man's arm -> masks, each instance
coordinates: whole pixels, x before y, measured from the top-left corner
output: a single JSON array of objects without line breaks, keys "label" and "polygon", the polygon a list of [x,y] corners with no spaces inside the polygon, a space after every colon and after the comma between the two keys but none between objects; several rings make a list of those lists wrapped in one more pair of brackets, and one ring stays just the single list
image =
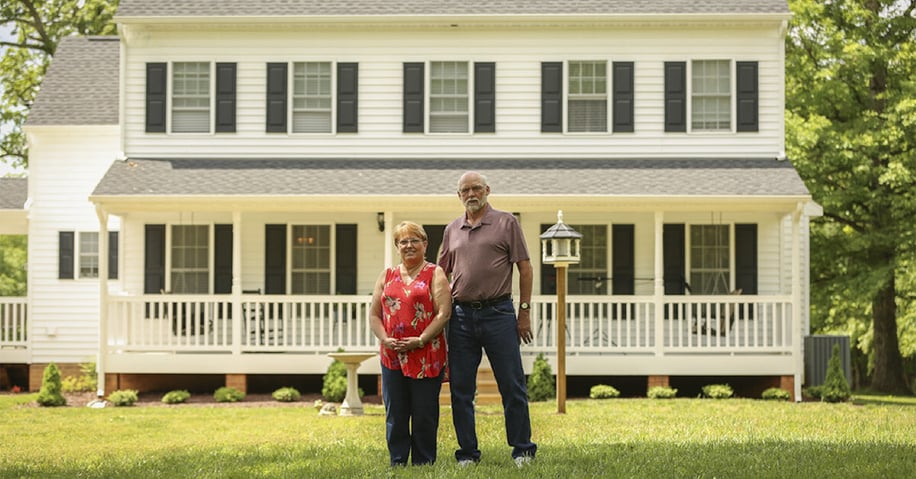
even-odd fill
[{"label": "man's arm", "polygon": [[[519,273],[520,304],[522,302],[530,303],[532,293],[533,271],[530,260],[526,259],[515,263]],[[533,339],[530,316],[531,314],[530,309],[519,309],[518,314],[518,323],[517,328],[520,342],[527,344]]]}]

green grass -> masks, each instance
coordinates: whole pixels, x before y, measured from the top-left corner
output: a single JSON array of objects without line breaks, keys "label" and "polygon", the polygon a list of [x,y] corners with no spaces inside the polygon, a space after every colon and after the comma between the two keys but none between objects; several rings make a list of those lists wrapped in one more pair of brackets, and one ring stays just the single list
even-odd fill
[{"label": "green grass", "polygon": [[320,417],[309,403],[298,407],[247,408],[174,406],[91,409],[83,407],[40,408],[17,405],[34,400],[34,395],[0,396],[0,478],[102,478],[125,477],[160,478],[451,477],[637,477],[641,478],[728,477],[830,477],[885,478],[908,477],[916,470],[916,399],[858,395],[855,402],[841,404],[776,402],[744,399],[714,400],[690,399],[658,400],[638,399],[568,400],[566,415],[557,415],[554,402],[531,404],[534,439],[540,446],[537,463],[519,472],[509,457],[500,409],[491,405],[480,409],[477,428],[484,459],[479,465],[462,470],[451,457],[456,445],[448,407],[442,409],[439,437],[439,462],[431,466],[389,469],[384,436],[384,412],[380,406],[368,405],[366,417]]}]

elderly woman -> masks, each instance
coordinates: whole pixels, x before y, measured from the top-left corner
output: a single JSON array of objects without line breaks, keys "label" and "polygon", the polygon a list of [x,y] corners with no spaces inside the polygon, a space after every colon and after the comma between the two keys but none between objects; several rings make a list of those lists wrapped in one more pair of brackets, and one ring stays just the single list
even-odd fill
[{"label": "elderly woman", "polygon": [[401,260],[400,264],[383,271],[378,278],[374,289],[370,312],[371,329],[381,342],[382,395],[386,409],[386,437],[392,466],[406,465],[409,455],[414,465],[434,463],[436,459],[439,416],[439,402],[438,398],[447,367],[447,352],[443,329],[451,314],[451,297],[449,285],[442,268],[425,260],[428,236],[421,226],[412,222],[402,222],[395,227],[393,235]]}]

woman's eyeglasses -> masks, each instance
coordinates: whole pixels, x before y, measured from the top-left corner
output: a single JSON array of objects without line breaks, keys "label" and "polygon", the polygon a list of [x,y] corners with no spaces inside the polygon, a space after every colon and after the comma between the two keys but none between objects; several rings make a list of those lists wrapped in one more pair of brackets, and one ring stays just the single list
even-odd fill
[{"label": "woman's eyeglasses", "polygon": [[417,245],[423,241],[423,240],[415,238],[410,238],[412,239],[403,239],[398,241],[397,244],[400,246],[404,247],[409,245],[413,246]]}]

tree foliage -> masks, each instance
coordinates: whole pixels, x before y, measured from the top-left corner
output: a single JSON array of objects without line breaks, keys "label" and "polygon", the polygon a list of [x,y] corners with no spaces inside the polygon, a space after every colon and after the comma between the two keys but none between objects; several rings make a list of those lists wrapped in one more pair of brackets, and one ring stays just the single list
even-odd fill
[{"label": "tree foliage", "polygon": [[0,297],[7,296],[14,296],[18,297],[25,296],[27,291],[27,235],[0,235]]},{"label": "tree foliage", "polygon": [[120,0],[13,0],[0,2],[0,31],[9,34],[0,36],[0,133],[0,159],[14,166],[27,166],[27,154],[24,135],[21,129],[37,93],[50,59],[54,54],[61,39],[69,35],[100,35],[113,34],[117,31],[112,19]]},{"label": "tree foliage", "polygon": [[916,26],[916,0],[790,0],[789,4],[794,15],[786,39],[787,151],[816,201],[824,207],[824,216],[813,223],[811,231],[812,278],[812,318],[815,328],[847,330],[869,356],[873,389],[893,393],[908,393],[898,335],[913,334],[914,272],[907,266],[916,259],[916,164],[913,148],[916,137]]}]

